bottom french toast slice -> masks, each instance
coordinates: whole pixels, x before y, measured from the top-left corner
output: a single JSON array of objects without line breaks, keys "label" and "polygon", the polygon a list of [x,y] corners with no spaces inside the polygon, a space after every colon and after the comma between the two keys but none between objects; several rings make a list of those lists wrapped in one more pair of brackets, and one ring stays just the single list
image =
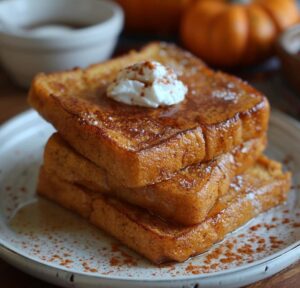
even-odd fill
[{"label": "bottom french toast slice", "polygon": [[260,213],[269,209],[285,201],[290,187],[291,177],[290,173],[283,173],[280,164],[262,156],[251,169],[242,175],[236,176],[231,184],[230,191],[220,198],[207,217],[202,223],[188,227],[168,223],[142,209],[132,205],[121,202],[116,199],[104,196],[99,193],[92,192],[83,187],[68,182],[48,173],[42,168],[40,172],[38,187],[38,193],[65,207],[78,213],[92,223],[110,234],[132,249],[143,255],[154,263],[160,263],[170,261],[182,262],[192,256],[204,252],[215,243],[221,241],[225,235],[239,227]]},{"label": "bottom french toast slice", "polygon": [[54,174],[72,183],[84,186],[91,190],[109,195],[130,203],[147,209],[156,215],[158,215],[170,221],[184,225],[193,225],[199,223],[204,220],[208,213],[215,203],[220,195],[227,193],[230,183],[234,176],[243,172],[253,165],[264,149],[266,145],[266,136],[250,140],[236,147],[230,152],[221,155],[215,159],[207,162],[189,166],[181,170],[171,178],[162,182],[142,187],[132,188],[121,186],[115,180],[110,178],[107,172],[76,152],[72,147],[68,145],[58,133],[54,133],[50,138],[46,146],[44,154],[44,168],[46,172]]},{"label": "bottom french toast slice", "polygon": [[121,202],[111,197],[107,197],[99,193],[92,192],[84,187],[72,184],[52,174],[46,173],[42,166],[40,173],[38,187],[38,193],[68,209],[72,210],[86,218],[92,223],[110,234],[132,249],[143,255],[154,263],[160,263],[170,261],[176,261],[181,262],[210,248],[213,244],[222,240],[226,234],[236,229],[260,213],[269,209],[285,201],[291,182],[291,174],[282,172],[280,164],[263,156],[258,159],[255,165],[242,175],[236,176],[231,185],[229,192],[220,198],[205,220],[199,224],[187,227],[166,222],[142,209],[132,205]]}]

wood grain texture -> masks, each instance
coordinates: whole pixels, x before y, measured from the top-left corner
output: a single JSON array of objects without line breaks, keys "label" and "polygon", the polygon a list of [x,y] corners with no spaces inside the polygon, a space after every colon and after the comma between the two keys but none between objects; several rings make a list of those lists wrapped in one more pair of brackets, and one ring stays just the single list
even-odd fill
[{"label": "wood grain texture", "polygon": [[295,288],[300,286],[300,261],[271,277],[263,280],[248,286],[246,287],[249,288],[282,288],[286,287],[291,288]]},{"label": "wood grain texture", "polygon": [[[10,79],[6,76],[4,72],[0,70],[0,124],[19,113],[29,108],[29,107],[26,101],[27,91],[17,87],[12,83]],[[18,288],[37,288],[41,287],[46,288],[55,288],[56,286],[46,283],[22,272],[0,259],[0,265],[1,287]],[[249,288],[280,288],[285,287],[292,288],[296,288],[300,287],[300,261],[272,277],[246,287]],[[288,105],[287,101],[284,101],[285,106],[284,107],[284,111],[296,117],[300,116],[300,99],[290,94],[290,105]],[[281,103],[282,99],[279,99],[274,95],[270,102],[279,109],[283,107]],[[257,86],[261,85],[260,78],[259,81]],[[276,92],[280,95],[280,90]]]},{"label": "wood grain texture", "polygon": [[58,287],[53,285],[37,279],[33,277],[18,270],[0,259],[0,269],[1,283],[1,287],[8,288],[53,288]]},{"label": "wood grain texture", "polygon": [[0,70],[0,124],[19,113],[29,108],[29,106],[26,99],[27,95],[27,91],[14,85],[13,83],[4,72]]}]

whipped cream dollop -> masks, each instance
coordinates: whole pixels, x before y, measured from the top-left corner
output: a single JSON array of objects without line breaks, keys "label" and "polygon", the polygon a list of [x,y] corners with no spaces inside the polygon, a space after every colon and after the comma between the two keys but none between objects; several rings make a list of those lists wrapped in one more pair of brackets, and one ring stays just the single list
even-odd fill
[{"label": "whipped cream dollop", "polygon": [[127,67],[119,71],[116,78],[107,89],[107,96],[117,101],[130,105],[135,105],[156,108],[160,106],[166,106],[176,104],[183,101],[188,90],[182,81],[178,80],[175,71],[155,61],[143,61]]}]

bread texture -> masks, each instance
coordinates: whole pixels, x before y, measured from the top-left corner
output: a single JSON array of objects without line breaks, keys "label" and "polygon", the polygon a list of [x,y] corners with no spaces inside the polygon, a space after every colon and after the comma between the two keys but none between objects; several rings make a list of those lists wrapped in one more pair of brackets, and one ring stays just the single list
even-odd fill
[{"label": "bread texture", "polygon": [[134,188],[124,187],[113,178],[103,169],[99,167],[76,152],[71,146],[67,144],[59,134],[55,133],[50,138],[45,148],[44,157],[44,168],[46,172],[54,174],[72,183],[84,186],[93,191],[103,193],[146,209],[159,216],[173,222],[185,225],[191,225],[196,224],[204,220],[210,210],[220,196],[228,192],[230,183],[234,176],[241,173],[254,164],[266,146],[266,137],[250,140],[235,148],[230,152],[221,155],[210,161],[189,166],[179,171],[171,178],[158,183],[142,187]]},{"label": "bread texture", "polygon": [[236,176],[231,185],[229,192],[222,196],[211,210],[205,220],[199,224],[187,227],[166,222],[160,218],[149,213],[143,209],[91,191],[83,187],[65,181],[55,175],[47,173],[42,167],[40,174],[37,193],[79,214],[87,219],[92,223],[116,238],[126,245],[155,263],[160,263],[170,261],[176,261],[181,262],[210,248],[213,244],[222,240],[226,234],[241,226],[255,216],[285,201],[290,187],[290,174],[282,172],[280,164],[261,156],[254,166],[240,176]]},{"label": "bread texture", "polygon": [[[119,183],[126,187],[140,187],[159,182],[170,177],[173,173],[187,166],[212,159],[231,150],[245,141],[263,136],[267,129],[269,117],[269,104],[266,98],[259,92],[243,81],[233,76],[211,70],[200,60],[189,53],[172,45],[161,43],[153,43],[148,45],[139,52],[133,52],[106,62],[94,65],[86,69],[75,69],[70,71],[48,74],[40,74],[33,81],[29,94],[29,102],[46,120],[50,121],[68,143],[86,158],[103,168]],[[182,82],[188,87],[188,92],[184,101],[176,105],[154,109],[122,104],[106,97],[106,88],[114,79],[118,71],[124,67],[143,60],[154,60],[173,68]]]}]

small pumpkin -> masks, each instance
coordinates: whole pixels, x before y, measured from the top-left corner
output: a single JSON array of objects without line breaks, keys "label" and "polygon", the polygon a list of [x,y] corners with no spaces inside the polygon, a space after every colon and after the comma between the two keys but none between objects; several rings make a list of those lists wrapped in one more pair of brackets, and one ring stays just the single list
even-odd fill
[{"label": "small pumpkin", "polygon": [[182,14],[186,7],[190,2],[195,0],[117,0],[117,1],[123,9],[125,13],[125,31],[133,33],[146,33],[169,34],[175,34],[178,30]]},{"label": "small pumpkin", "polygon": [[273,49],[273,45],[278,35],[286,28],[296,23],[299,19],[299,15],[296,2],[293,0],[255,0],[245,1],[199,0],[189,7],[184,14],[181,24],[180,33],[183,44],[192,52],[197,55],[210,64],[223,67],[230,67],[241,65],[253,64],[265,58],[271,54]]}]

